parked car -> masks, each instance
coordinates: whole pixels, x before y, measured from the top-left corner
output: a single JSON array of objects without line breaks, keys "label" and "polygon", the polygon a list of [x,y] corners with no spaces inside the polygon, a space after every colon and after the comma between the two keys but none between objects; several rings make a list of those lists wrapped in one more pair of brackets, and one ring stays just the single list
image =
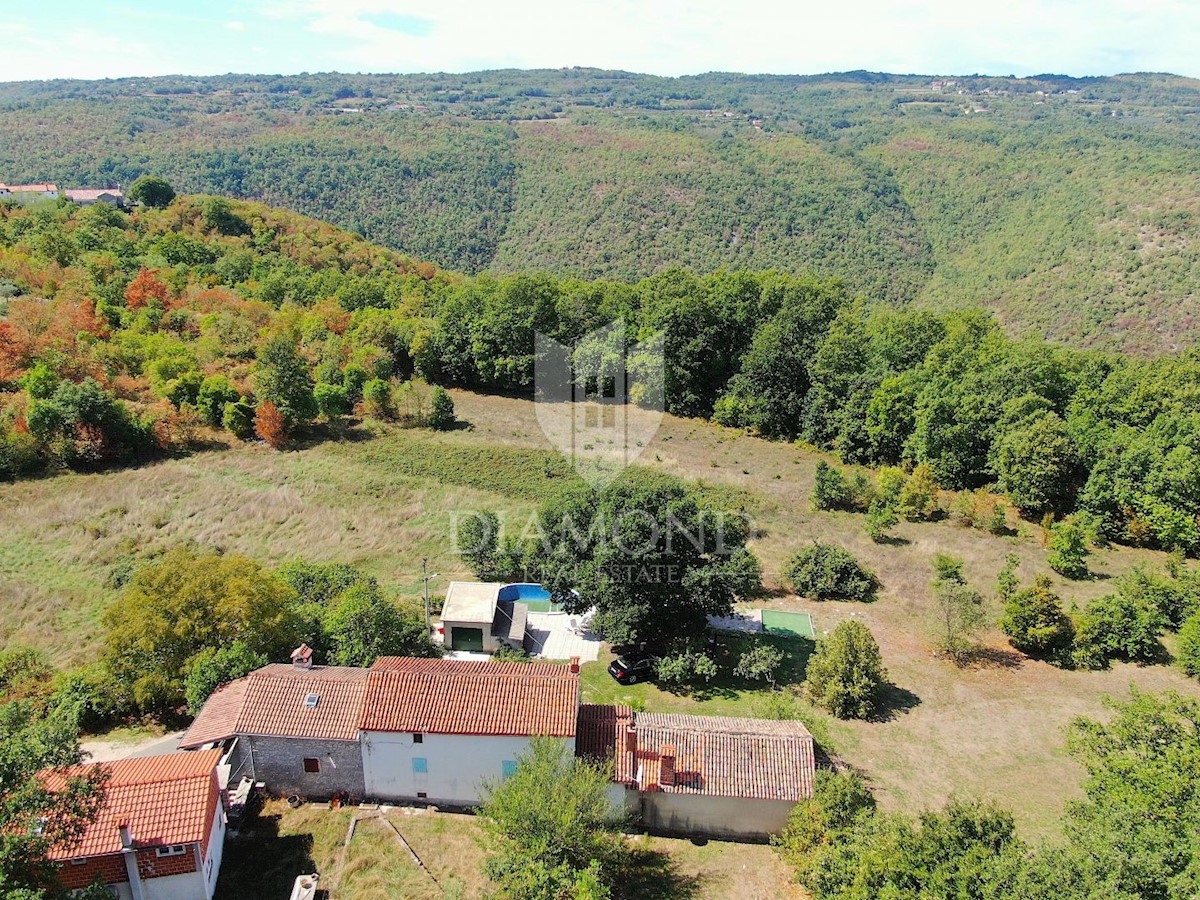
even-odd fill
[{"label": "parked car", "polygon": [[657,658],[651,655],[639,655],[623,654],[616,657],[608,668],[609,675],[622,685],[630,685],[642,681],[654,680],[656,673]]}]

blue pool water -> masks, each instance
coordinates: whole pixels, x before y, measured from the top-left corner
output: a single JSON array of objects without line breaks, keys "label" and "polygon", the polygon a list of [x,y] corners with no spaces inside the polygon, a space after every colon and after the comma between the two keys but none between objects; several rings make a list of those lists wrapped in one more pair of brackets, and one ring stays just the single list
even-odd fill
[{"label": "blue pool water", "polygon": [[542,585],[533,583],[517,583],[503,586],[498,593],[499,600],[518,601],[528,604],[530,611],[537,612],[561,611],[561,605],[550,602],[551,594]]}]

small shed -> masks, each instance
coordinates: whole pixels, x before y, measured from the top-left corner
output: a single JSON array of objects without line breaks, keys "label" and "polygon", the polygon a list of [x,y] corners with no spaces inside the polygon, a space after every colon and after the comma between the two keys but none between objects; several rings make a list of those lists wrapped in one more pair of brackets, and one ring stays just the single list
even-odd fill
[{"label": "small shed", "polygon": [[498,583],[456,581],[449,584],[441,616],[446,648],[455,651],[493,653],[503,645],[519,648],[524,646],[528,617],[528,605],[512,600],[502,600],[500,594],[505,585]]}]

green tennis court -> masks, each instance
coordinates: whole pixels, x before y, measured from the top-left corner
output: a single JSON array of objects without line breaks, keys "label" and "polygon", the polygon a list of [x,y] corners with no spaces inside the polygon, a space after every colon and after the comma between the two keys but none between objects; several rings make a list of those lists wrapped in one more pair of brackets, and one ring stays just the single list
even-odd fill
[{"label": "green tennis court", "polygon": [[771,634],[815,639],[815,627],[811,616],[807,613],[798,613],[763,609],[762,614],[762,623],[764,632]]}]

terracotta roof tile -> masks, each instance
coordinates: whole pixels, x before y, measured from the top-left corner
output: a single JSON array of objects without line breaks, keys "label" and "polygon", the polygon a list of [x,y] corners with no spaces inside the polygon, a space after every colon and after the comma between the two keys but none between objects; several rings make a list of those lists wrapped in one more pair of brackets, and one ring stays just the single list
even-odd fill
[{"label": "terracotta roof tile", "polygon": [[67,776],[81,774],[93,767],[103,767],[109,774],[104,807],[79,840],[69,845],[54,849],[49,855],[51,859],[60,860],[117,853],[121,850],[119,825],[128,824],[136,846],[152,847],[176,844],[205,843],[219,802],[219,787],[215,770],[222,754],[218,749],[88,764],[48,775],[47,783],[52,789]]},{"label": "terracotta roof tile", "polygon": [[400,732],[422,732],[446,734],[545,735],[564,737],[575,736],[579,681],[566,665],[492,662],[457,660],[386,658],[377,662],[368,680],[361,724],[362,730]]},{"label": "terracotta roof tile", "polygon": [[[815,766],[814,743],[811,733],[798,721],[786,721],[644,713],[635,715],[637,735],[636,763],[640,785],[645,790],[658,789],[675,793],[799,801],[812,795]],[[675,784],[660,784],[660,750],[665,744],[675,747]]]},{"label": "terracotta roof tile", "polygon": [[[181,742],[179,747],[188,748],[240,734],[353,741],[357,739],[359,720],[369,669],[327,666],[302,669],[290,664],[271,664],[225,687],[211,697]],[[317,696],[314,706],[306,701],[311,694]]]},{"label": "terracotta roof tile", "polygon": [[[614,782],[668,792],[765,799],[799,800],[811,796],[815,771],[814,741],[811,734],[800,722],[670,714],[635,713],[627,707],[582,704],[580,708],[576,755],[595,760],[614,758]],[[675,784],[661,785],[661,752],[666,746],[675,748]],[[631,723],[635,730],[635,751],[628,750],[626,732]]]}]

